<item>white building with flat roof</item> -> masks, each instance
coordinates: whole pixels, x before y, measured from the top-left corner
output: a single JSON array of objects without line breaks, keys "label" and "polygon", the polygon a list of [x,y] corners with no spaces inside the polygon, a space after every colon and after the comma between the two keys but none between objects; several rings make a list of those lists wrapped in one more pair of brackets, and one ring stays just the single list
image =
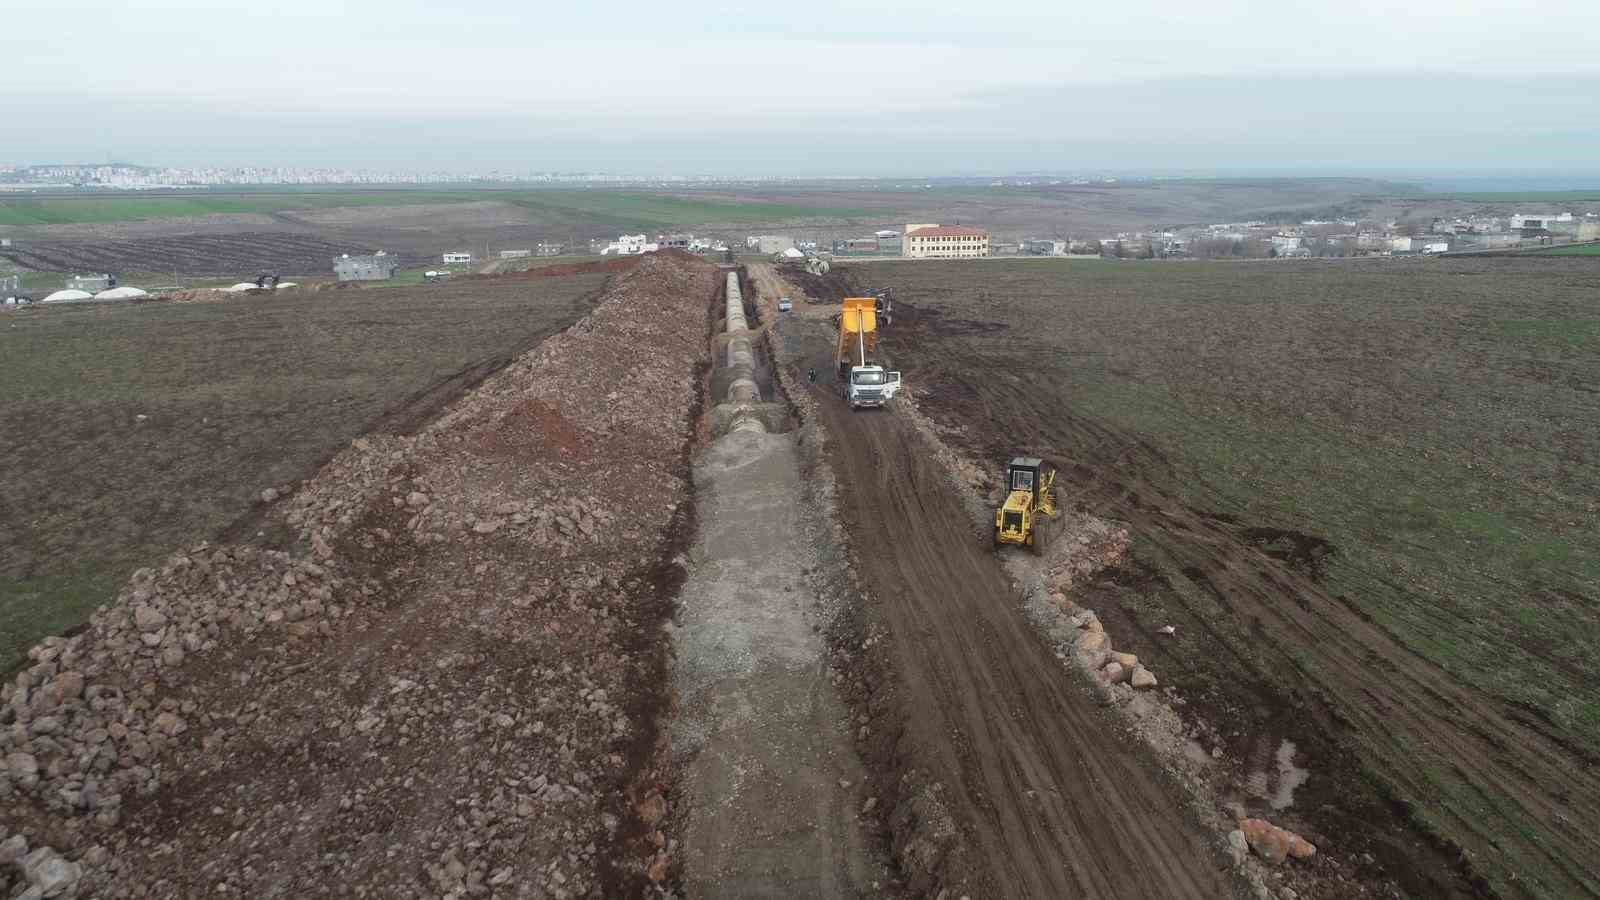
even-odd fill
[{"label": "white building with flat roof", "polygon": [[1542,213],[1520,214],[1510,216],[1510,229],[1537,228],[1549,229],[1553,225],[1574,222],[1574,216],[1570,213]]},{"label": "white building with flat roof", "polygon": [[636,235],[622,235],[601,250],[601,255],[635,255],[648,252],[653,252],[659,249],[659,243],[647,241],[645,233]]}]

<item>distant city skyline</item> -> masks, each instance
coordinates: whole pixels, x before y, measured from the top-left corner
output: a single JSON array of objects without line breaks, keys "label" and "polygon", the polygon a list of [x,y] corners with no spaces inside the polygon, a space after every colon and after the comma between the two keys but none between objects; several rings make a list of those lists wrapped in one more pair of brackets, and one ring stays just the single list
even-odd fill
[{"label": "distant city skyline", "polygon": [[[262,166],[224,167],[161,167],[119,162],[110,164],[83,163],[0,164],[0,199],[44,191],[179,191],[211,188],[296,187],[506,186],[614,186],[628,188],[686,188],[732,184],[785,184],[870,182],[898,188],[943,182],[964,183],[978,182],[1017,187],[1197,179],[1370,179],[1430,192],[1549,192],[1600,191],[1600,170],[1477,169],[1419,171],[1389,170],[1237,170],[1172,171],[1108,169],[1084,172],[1019,172],[900,176],[838,174],[821,176],[736,176],[711,173],[526,172],[451,172]],[[97,178],[91,181],[52,172],[102,172],[136,170],[150,174],[136,178]]]}]

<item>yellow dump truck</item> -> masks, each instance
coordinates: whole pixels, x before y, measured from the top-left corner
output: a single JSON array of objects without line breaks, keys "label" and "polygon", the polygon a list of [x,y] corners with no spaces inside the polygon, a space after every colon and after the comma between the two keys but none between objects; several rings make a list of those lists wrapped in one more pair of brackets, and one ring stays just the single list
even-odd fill
[{"label": "yellow dump truck", "polygon": [[838,322],[838,339],[836,357],[841,383],[841,395],[854,410],[866,407],[883,407],[893,397],[900,385],[900,373],[887,371],[874,361],[877,355],[879,315],[878,311],[879,299],[872,297],[844,298]]}]

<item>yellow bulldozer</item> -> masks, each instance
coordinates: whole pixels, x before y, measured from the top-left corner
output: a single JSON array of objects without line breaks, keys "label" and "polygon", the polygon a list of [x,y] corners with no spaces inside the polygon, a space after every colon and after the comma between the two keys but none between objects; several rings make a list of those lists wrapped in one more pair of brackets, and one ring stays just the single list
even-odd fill
[{"label": "yellow bulldozer", "polygon": [[1004,502],[996,512],[994,542],[996,548],[1009,544],[1023,546],[1034,552],[1038,552],[1041,541],[1040,533],[1041,517],[1055,518],[1059,513],[1053,495],[1054,469],[1047,470],[1041,458],[1015,457],[1009,463],[1005,470],[1006,496]]}]

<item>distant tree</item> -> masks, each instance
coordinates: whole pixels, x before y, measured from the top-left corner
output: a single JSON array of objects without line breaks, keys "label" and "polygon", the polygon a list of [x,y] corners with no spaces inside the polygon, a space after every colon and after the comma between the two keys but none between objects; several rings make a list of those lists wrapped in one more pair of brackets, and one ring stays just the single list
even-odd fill
[{"label": "distant tree", "polygon": [[1089,240],[1086,245],[1087,252],[1097,255],[1103,254],[1104,250],[1102,242],[1098,240]]},{"label": "distant tree", "polygon": [[1154,259],[1154,254],[1152,246],[1149,242],[1144,242],[1137,251],[1136,256],[1140,259]]},{"label": "distant tree", "polygon": [[1113,257],[1120,259],[1126,258],[1127,253],[1123,242],[1119,240],[1113,246]]},{"label": "distant tree", "polygon": [[1402,220],[1397,222],[1395,229],[1398,235],[1410,237],[1422,234],[1424,229],[1422,224],[1413,220]]}]

